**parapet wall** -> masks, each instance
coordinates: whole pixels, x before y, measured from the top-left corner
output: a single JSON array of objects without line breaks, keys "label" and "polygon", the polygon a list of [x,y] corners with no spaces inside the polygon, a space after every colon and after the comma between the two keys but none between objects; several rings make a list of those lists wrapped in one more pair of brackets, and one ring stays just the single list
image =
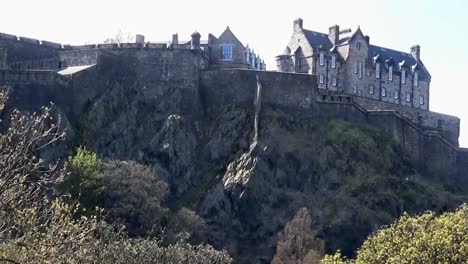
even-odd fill
[{"label": "parapet wall", "polygon": [[460,119],[454,116],[447,115],[429,111],[423,110],[401,105],[355,96],[353,100],[364,108],[369,111],[379,111],[386,110],[397,111],[408,118],[413,122],[426,131],[438,131],[445,138],[449,140],[454,145],[458,146],[458,142],[460,127]]}]

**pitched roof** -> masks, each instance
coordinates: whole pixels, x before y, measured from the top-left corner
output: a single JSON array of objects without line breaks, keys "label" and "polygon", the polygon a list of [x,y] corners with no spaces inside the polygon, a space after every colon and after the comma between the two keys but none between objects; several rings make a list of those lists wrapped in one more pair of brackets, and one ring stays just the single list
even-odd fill
[{"label": "pitched roof", "polygon": [[308,41],[312,47],[314,49],[318,49],[321,45],[325,50],[330,50],[333,46],[333,45],[328,37],[328,34],[326,34],[304,29],[303,31]]}]

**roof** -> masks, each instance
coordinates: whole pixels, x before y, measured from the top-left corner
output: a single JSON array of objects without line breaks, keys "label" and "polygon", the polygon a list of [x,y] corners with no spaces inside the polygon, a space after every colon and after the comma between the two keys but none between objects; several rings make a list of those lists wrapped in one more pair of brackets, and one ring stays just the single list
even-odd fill
[{"label": "roof", "polygon": [[303,31],[308,41],[312,47],[314,49],[318,49],[321,45],[325,50],[330,50],[333,46],[333,45],[328,37],[328,34],[326,34],[304,29]]},{"label": "roof", "polygon": [[416,70],[415,66],[418,65],[417,68],[421,70],[420,77],[431,77],[427,70],[424,66],[421,61],[417,61],[412,54],[382,47],[374,45],[370,45],[368,50],[369,54],[369,58],[373,58],[378,57],[383,62],[393,60],[394,64],[399,65],[403,65],[407,67],[411,67]]},{"label": "roof", "polygon": [[92,64],[94,65],[76,66],[68,67],[58,72],[58,74],[63,75],[72,75],[79,72],[95,66],[97,64]]}]

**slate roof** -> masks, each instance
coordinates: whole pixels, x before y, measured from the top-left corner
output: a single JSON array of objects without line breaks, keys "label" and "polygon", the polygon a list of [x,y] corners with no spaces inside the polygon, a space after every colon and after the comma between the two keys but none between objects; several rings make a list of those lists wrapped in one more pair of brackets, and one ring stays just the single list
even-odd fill
[{"label": "slate roof", "polygon": [[[420,60],[419,62],[409,53],[394,50],[374,45],[369,45],[369,60],[373,60],[377,56],[380,61],[384,62],[388,61],[392,59],[394,64],[398,65],[404,62],[404,64],[415,69],[416,67],[421,70],[420,77],[423,78],[430,77],[429,73],[422,62]],[[330,51],[334,46],[329,39],[327,34],[309,30],[303,29],[303,31],[308,41],[314,50],[325,50]],[[359,29],[353,33],[352,36],[344,37],[338,41],[337,46],[347,45],[360,29]],[[399,70],[398,66],[395,70]]]},{"label": "slate roof", "polygon": [[304,29],[303,31],[308,41],[311,45],[313,49],[318,49],[321,45],[325,50],[330,50],[333,46],[331,42],[328,37],[328,34],[326,34]]},{"label": "slate roof", "polygon": [[[369,54],[369,59],[372,59],[378,56],[381,62],[386,62],[392,60],[394,64],[399,65],[404,65],[408,67],[415,69],[417,64],[417,68],[421,70],[420,77],[422,78],[431,77],[427,70],[422,63],[423,62],[418,61],[414,58],[412,54],[404,52],[394,50],[374,45],[370,45],[368,50]],[[395,68],[395,70],[399,70],[399,68]]]},{"label": "slate roof", "polygon": [[79,72],[95,66],[97,64],[91,64],[93,65],[78,66],[74,66],[66,68],[60,71],[58,71],[58,74],[63,75],[72,75]]}]

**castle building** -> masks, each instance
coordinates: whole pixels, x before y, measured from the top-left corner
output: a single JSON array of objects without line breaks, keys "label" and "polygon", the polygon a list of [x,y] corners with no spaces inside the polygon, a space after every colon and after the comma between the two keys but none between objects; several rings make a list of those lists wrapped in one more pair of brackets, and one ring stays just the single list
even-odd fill
[{"label": "castle building", "polygon": [[348,94],[416,108],[425,110],[429,110],[429,89],[431,76],[420,59],[420,45],[412,46],[409,53],[390,49],[371,44],[369,37],[364,35],[360,28],[353,32],[348,29],[342,31],[338,25],[330,26],[328,34],[308,30],[303,28],[303,20],[299,18],[293,22],[293,34],[287,46],[282,54],[276,57],[277,71],[311,74],[316,75],[319,89],[341,92]]}]

